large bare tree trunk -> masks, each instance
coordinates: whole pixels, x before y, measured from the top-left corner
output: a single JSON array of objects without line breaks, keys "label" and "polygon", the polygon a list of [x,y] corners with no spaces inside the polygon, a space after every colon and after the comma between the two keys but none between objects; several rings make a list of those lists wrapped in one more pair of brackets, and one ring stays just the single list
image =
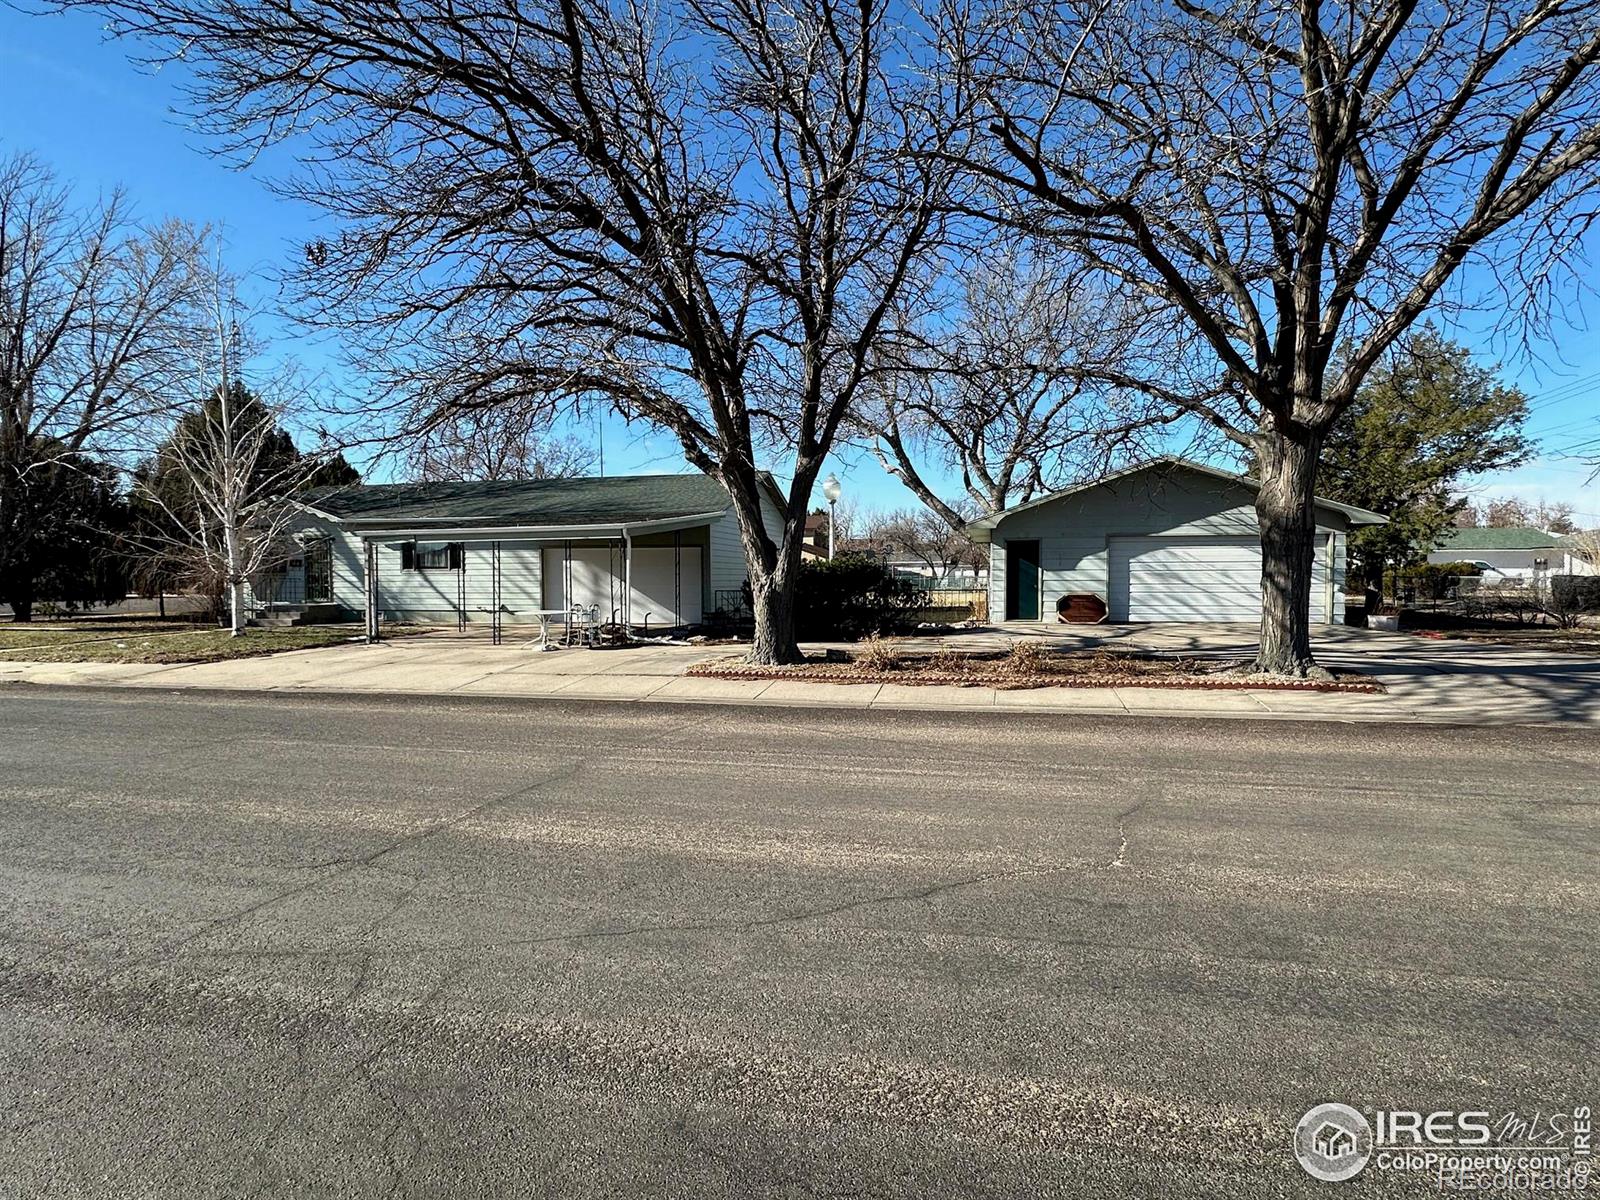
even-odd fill
[{"label": "large bare tree trunk", "polygon": [[1260,484],[1256,504],[1262,551],[1262,607],[1259,648],[1255,668],[1262,672],[1300,677],[1323,673],[1315,664],[1310,649],[1309,606],[1316,537],[1314,491],[1320,436],[1302,425],[1285,429],[1263,428],[1258,453]]},{"label": "large bare tree trunk", "polygon": [[795,634],[794,594],[799,572],[800,556],[797,523],[794,530],[786,529],[782,544],[775,544],[765,528],[758,486],[753,488],[729,487],[744,548],[749,575],[754,628],[749,661],[763,666],[803,662]]},{"label": "large bare tree trunk", "polygon": [[752,604],[755,622],[750,659],[752,663],[771,664],[794,663],[803,661],[795,635],[794,588],[786,581],[775,575],[765,581],[752,581]]}]

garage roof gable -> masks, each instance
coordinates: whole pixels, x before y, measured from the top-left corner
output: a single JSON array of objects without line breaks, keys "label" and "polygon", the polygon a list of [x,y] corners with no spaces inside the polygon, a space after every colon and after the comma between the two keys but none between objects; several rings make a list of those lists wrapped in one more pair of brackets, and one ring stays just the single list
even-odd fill
[{"label": "garage roof gable", "polygon": [[[1155,471],[1189,471],[1253,490],[1259,490],[1259,481],[1247,475],[1228,471],[1174,455],[1164,455],[1141,462],[1082,484],[1053,492],[1040,498],[967,523],[965,530],[977,542],[987,542],[992,532],[999,524],[1012,515],[1041,507],[1139,473]],[[1354,527],[1387,524],[1388,518],[1370,510],[1316,496],[1315,503],[1320,508],[1343,514]]]}]

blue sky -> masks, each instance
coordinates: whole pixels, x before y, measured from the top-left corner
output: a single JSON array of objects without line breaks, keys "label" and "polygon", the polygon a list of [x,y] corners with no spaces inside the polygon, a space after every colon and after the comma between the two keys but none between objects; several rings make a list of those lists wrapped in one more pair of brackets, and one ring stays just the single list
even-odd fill
[{"label": "blue sky", "polygon": [[[264,185],[264,169],[239,170],[205,153],[205,142],[169,110],[179,102],[178,80],[130,66],[121,48],[103,42],[97,22],[86,14],[34,17],[0,4],[0,153],[30,149],[84,196],[122,186],[143,218],[174,216],[222,228],[233,271],[264,277],[291,258],[319,227],[316,213],[273,196]],[[1536,361],[1520,361],[1480,330],[1451,330],[1489,362],[1504,361],[1506,379],[1523,387],[1534,400],[1529,431],[1542,441],[1539,459],[1513,471],[1471,480],[1468,490],[1478,498],[1508,494],[1573,504],[1585,525],[1600,526],[1600,488],[1589,482],[1590,468],[1565,455],[1584,442],[1600,453],[1600,337],[1588,329],[1580,312],[1573,328],[1535,349]],[[613,418],[603,428],[606,472],[682,470],[682,459],[672,438],[625,427]],[[844,455],[836,467],[851,497],[870,507],[898,507],[913,500],[869,455]],[[295,339],[286,326],[268,326],[276,353],[293,357],[314,372],[339,373],[338,357],[331,347]],[[255,298],[266,307],[274,299],[263,286]],[[1600,262],[1600,239],[1596,239],[1591,259]],[[1588,301],[1590,318],[1600,302]]]}]

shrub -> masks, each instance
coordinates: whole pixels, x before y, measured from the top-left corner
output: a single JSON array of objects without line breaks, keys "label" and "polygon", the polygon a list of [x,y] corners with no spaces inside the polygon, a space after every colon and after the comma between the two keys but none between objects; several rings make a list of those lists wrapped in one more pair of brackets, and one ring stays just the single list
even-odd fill
[{"label": "shrub", "polygon": [[931,670],[940,674],[964,674],[975,665],[969,657],[946,644],[939,647],[928,659],[928,666]]},{"label": "shrub", "polygon": [[1600,612],[1600,576],[1552,575],[1549,579],[1546,613],[1559,624],[1568,628],[1575,626],[1580,616]]},{"label": "shrub", "polygon": [[874,635],[865,639],[854,655],[854,662],[857,667],[870,672],[894,671],[902,665],[901,656],[898,649],[892,641]]},{"label": "shrub", "polygon": [[855,640],[872,635],[882,636],[905,631],[916,621],[921,604],[920,594],[912,582],[894,575],[878,561],[861,553],[844,553],[832,559],[803,563],[796,590],[796,622],[798,636],[803,640]]},{"label": "shrub", "polygon": [[1450,598],[1460,577],[1478,576],[1481,571],[1470,562],[1459,561],[1444,563],[1423,562],[1405,569],[1401,575],[1402,584],[1409,589],[1420,599],[1441,600]]},{"label": "shrub", "polygon": [[1001,666],[1006,673],[1021,676],[1035,676],[1043,673],[1046,665],[1046,654],[1036,642],[1016,642]]}]

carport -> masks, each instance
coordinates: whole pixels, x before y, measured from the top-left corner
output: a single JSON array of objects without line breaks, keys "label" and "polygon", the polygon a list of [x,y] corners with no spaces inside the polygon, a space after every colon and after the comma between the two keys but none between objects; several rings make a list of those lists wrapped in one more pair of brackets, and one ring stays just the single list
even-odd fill
[{"label": "carport", "polygon": [[[564,617],[575,609],[595,610],[601,619],[632,627],[637,613],[643,624],[666,627],[699,623],[703,615],[702,546],[684,541],[687,531],[704,528],[721,513],[702,513],[662,520],[584,526],[504,526],[354,529],[362,547],[366,632],[369,643],[381,640],[383,601],[382,549],[399,552],[402,563],[444,551],[454,587],[454,617],[459,632],[465,633],[475,611],[488,615],[492,643],[501,644],[509,611],[504,601],[507,550],[536,560],[543,604],[532,613],[543,619]],[[635,540],[649,536],[655,544],[639,548]]]},{"label": "carport", "polygon": [[[385,622],[486,628],[497,643],[507,625],[542,625],[582,608],[587,622],[656,631],[697,625],[740,608],[749,568],[731,497],[718,481],[702,474],[376,484],[316,490],[297,501],[306,514],[296,536],[321,548],[319,578],[326,579],[326,594],[314,598],[350,619],[363,618],[368,639],[377,640]],[[776,486],[763,476],[763,514],[769,529],[781,532]]]}]

